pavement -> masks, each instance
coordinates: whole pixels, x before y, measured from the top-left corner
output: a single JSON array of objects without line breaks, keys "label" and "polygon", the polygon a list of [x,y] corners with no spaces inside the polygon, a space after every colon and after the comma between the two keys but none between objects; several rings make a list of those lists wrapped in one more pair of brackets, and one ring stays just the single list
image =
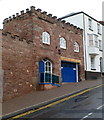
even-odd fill
[{"label": "pavement", "polygon": [[17,97],[13,99],[6,101],[2,103],[2,112],[3,116],[6,115],[17,113],[22,112],[20,111],[25,111],[25,110],[30,108],[34,106],[37,106],[45,104],[50,101],[56,100],[60,98],[74,93],[80,91],[84,89],[90,88],[100,84],[102,84],[102,79],[97,79],[95,80],[87,80],[76,83],[70,83],[62,84],[62,86],[60,87],[54,88],[50,90],[40,91],[33,91],[29,93],[19,97]]}]

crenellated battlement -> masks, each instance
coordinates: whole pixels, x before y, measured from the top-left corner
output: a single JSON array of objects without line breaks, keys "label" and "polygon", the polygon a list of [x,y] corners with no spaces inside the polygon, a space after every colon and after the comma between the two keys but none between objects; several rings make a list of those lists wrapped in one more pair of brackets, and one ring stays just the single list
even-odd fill
[{"label": "crenellated battlement", "polygon": [[46,11],[42,11],[42,10],[38,8],[37,10],[34,6],[31,6],[29,10],[28,8],[25,10],[20,11],[20,13],[16,13],[16,15],[9,16],[9,18],[4,19],[3,24],[6,24],[12,21],[16,20],[20,20],[21,18],[21,20],[27,17],[34,16],[38,17],[38,18],[48,22],[52,24],[56,24],[62,26],[64,28],[68,28],[66,29],[70,30],[70,28],[77,30],[76,31],[79,30],[77,31],[82,31],[82,29],[78,28],[78,27],[73,25],[69,23],[64,20],[62,20],[59,18],[56,17],[58,16],[53,16],[52,14],[48,14]]},{"label": "crenellated battlement", "polygon": [[33,41],[26,40],[28,39],[20,38],[21,37],[15,34],[13,34],[9,32],[2,32],[2,36],[7,36],[5,37],[9,38],[19,41],[27,42],[29,44]]}]

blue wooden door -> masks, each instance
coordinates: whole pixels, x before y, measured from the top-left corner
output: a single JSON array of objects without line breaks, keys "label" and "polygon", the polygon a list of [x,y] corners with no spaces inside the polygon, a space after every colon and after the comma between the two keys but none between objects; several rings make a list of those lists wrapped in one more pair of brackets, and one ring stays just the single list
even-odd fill
[{"label": "blue wooden door", "polygon": [[39,72],[40,78],[40,82],[44,83],[44,63],[45,62],[41,61],[39,63]]},{"label": "blue wooden door", "polygon": [[63,62],[61,64],[62,69],[61,70],[62,78],[62,82],[76,82],[77,81],[76,78],[77,80],[76,71],[76,64],[75,63]]},{"label": "blue wooden door", "polygon": [[44,63],[45,62],[41,61],[39,63],[39,73],[43,73],[44,71]]}]

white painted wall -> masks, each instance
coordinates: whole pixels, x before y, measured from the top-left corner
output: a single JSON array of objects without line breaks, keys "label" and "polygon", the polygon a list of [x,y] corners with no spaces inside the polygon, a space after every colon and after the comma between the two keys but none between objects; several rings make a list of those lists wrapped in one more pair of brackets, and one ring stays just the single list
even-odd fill
[{"label": "white painted wall", "polygon": [[[84,58],[85,70],[87,71],[100,72],[100,57],[102,57],[102,51],[99,51],[99,48],[94,47],[95,48],[93,49],[93,48],[92,46],[92,48],[90,47],[89,49],[89,45],[88,34],[94,34],[98,35],[98,39],[101,40],[102,40],[102,35],[99,35],[97,32],[97,24],[98,22],[96,20],[92,19],[93,27],[93,31],[89,30],[89,24],[88,20],[89,18],[91,19],[90,17],[85,14],[81,13],[70,17],[65,18],[64,21],[65,19],[67,23],[68,22],[74,25],[83,29],[83,37],[84,53]],[[97,55],[95,55],[95,66],[96,70],[91,70],[91,61],[90,59],[91,55],[89,53],[91,49],[93,50],[95,50],[97,50],[94,52],[97,52]],[[101,29],[101,34],[102,32],[102,26],[100,23]]]},{"label": "white painted wall", "polygon": [[[82,30],[83,28],[83,14],[79,14],[77,15],[65,18],[64,20],[67,22],[68,22],[76,26],[81,28]],[[77,19],[76,20],[76,18],[77,18]]]},{"label": "white painted wall", "polygon": [[[90,20],[92,20],[93,30],[94,31],[89,30],[89,26],[88,21],[89,17],[85,15],[84,14],[85,26],[85,32],[86,46],[86,52],[87,64],[86,71],[100,72],[100,57],[102,57],[102,51],[99,51],[99,48],[95,47],[93,47],[95,48],[89,46],[88,33],[89,34],[93,34],[98,35],[98,40],[102,40],[102,35],[99,35],[97,31],[97,26],[98,22],[92,19]],[[95,50],[95,53],[96,51],[98,55],[95,55],[95,66],[96,70],[91,70],[91,63],[90,59],[91,55],[89,54],[89,47],[90,47],[90,49]],[[100,23],[101,29],[101,34],[102,32],[102,26]]]},{"label": "white painted wall", "polygon": [[[102,46],[103,50],[102,56],[103,58],[103,68],[102,72],[104,72],[104,27],[103,25],[102,34],[102,44],[103,48]],[[104,21],[104,20],[103,19],[103,21]]]}]

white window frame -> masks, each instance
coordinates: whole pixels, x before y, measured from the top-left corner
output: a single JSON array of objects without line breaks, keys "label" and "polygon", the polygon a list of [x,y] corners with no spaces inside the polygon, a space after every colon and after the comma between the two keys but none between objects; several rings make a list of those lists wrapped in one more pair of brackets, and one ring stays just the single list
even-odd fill
[{"label": "white window frame", "polygon": [[100,24],[97,24],[97,33],[100,34],[101,34],[101,28]]},{"label": "white window frame", "polygon": [[50,34],[47,32],[43,32],[42,35],[42,41],[45,45],[46,44],[50,45]]},{"label": "white window frame", "polygon": [[98,48],[99,46],[99,44],[98,35],[94,34],[88,34],[88,36],[89,46],[93,46]]},{"label": "white window frame", "polygon": [[52,74],[52,64],[49,60],[45,60],[47,61],[44,61],[45,65],[45,73],[49,73]]},{"label": "white window frame", "polygon": [[88,34],[89,46],[94,46],[93,34]]},{"label": "white window frame", "polygon": [[[96,70],[95,67],[95,56],[91,56],[90,60],[91,62],[91,70]],[[92,60],[93,60],[93,61],[92,62]]]},{"label": "white window frame", "polygon": [[66,41],[62,36],[60,39],[60,48],[66,49]]},{"label": "white window frame", "polygon": [[79,46],[78,42],[74,42],[74,52],[79,52]]},{"label": "white window frame", "polygon": [[99,45],[98,36],[96,35],[94,35],[95,47],[99,47]]},{"label": "white window frame", "polygon": [[99,40],[99,50],[102,50],[102,42],[103,41]]},{"label": "white window frame", "polygon": [[[51,75],[51,84],[52,82],[52,62],[46,59],[44,61],[44,71],[45,69],[44,73],[47,73]],[[50,65],[49,66],[49,64],[50,64]]]},{"label": "white window frame", "polygon": [[90,18],[88,19],[89,23],[88,21],[89,27],[90,28],[88,29],[93,30],[92,20]]}]

